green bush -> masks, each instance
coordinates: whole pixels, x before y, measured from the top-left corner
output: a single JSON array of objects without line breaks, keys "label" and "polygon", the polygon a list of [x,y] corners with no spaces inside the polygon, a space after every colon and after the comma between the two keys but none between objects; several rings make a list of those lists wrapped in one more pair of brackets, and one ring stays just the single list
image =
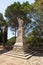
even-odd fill
[{"label": "green bush", "polygon": [[16,39],[17,38],[13,37],[11,38],[7,41],[6,45],[11,46],[15,44]]},{"label": "green bush", "polygon": [[13,48],[14,43],[15,44],[16,39],[17,38],[14,37],[10,38],[7,42],[6,44],[5,42],[4,48],[8,50],[14,49]]},{"label": "green bush", "polygon": [[28,45],[31,46],[36,46],[36,42],[37,38],[35,37],[33,36],[35,35],[31,35],[27,37],[26,38],[26,43],[30,44]]}]

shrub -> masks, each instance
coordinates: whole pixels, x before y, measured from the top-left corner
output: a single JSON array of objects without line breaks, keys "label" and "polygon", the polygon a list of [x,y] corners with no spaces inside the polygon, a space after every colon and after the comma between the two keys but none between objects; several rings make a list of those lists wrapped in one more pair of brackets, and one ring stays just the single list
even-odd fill
[{"label": "shrub", "polygon": [[15,37],[11,37],[13,38],[10,38],[7,42],[4,47],[6,48],[4,49],[8,49],[8,50],[13,48],[13,46],[15,43],[16,38]]},{"label": "shrub", "polygon": [[36,40],[38,39],[33,36],[35,35],[31,35],[27,37],[26,40],[26,41],[29,45],[30,46],[36,46]]},{"label": "shrub", "polygon": [[14,44],[16,40],[16,39],[17,38],[13,37],[11,38],[7,41],[8,46],[9,45],[14,45]]}]

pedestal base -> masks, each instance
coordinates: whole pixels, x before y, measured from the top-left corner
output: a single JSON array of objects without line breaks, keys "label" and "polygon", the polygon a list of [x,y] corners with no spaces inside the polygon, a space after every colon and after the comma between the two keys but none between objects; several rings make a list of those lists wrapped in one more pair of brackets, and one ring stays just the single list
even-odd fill
[{"label": "pedestal base", "polygon": [[23,53],[25,52],[19,53],[14,53],[13,49],[12,51],[10,51],[3,54],[6,55],[11,56],[15,58],[15,57],[18,58],[24,59],[28,59],[33,56],[31,55],[33,54],[27,53]]},{"label": "pedestal base", "polygon": [[24,46],[23,43],[15,43],[14,48],[13,46],[13,51],[16,53],[23,53],[21,52],[26,53],[28,52],[28,45],[25,44]]}]

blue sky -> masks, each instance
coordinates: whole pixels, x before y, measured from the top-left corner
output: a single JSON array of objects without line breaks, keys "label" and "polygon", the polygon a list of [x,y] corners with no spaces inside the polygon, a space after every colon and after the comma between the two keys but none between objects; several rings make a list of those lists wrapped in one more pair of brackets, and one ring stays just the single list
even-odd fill
[{"label": "blue sky", "polygon": [[[5,10],[7,7],[8,6],[14,2],[20,1],[21,3],[27,1],[29,1],[30,4],[34,2],[34,0],[0,0],[0,13],[3,13],[4,16]],[[8,39],[12,37],[13,36],[15,36],[11,33],[13,32],[9,29],[11,28],[8,28]]]}]

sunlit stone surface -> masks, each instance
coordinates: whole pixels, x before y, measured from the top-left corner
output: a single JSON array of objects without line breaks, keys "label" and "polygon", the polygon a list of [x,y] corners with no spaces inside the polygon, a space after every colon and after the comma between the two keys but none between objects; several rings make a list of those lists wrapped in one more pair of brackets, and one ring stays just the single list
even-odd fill
[{"label": "sunlit stone surface", "polygon": [[14,49],[13,47],[14,52],[27,52],[28,48],[28,47],[25,40],[25,36],[23,24],[25,22],[20,18],[18,18],[19,28],[18,26],[17,34],[16,43],[14,45]]}]

